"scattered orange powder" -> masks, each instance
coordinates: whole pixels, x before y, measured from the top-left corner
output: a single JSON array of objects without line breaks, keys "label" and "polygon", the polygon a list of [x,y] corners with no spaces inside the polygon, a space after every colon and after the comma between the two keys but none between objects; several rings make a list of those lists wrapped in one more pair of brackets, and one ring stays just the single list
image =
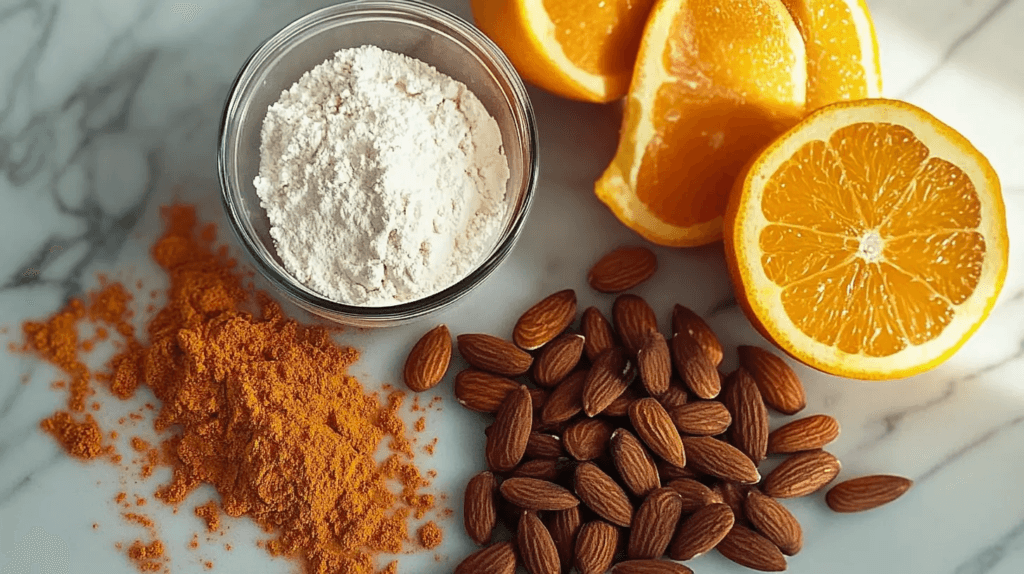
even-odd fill
[{"label": "scattered orange powder", "polygon": [[195,507],[194,513],[204,521],[208,532],[214,532],[220,529],[220,513],[215,501],[210,501],[202,505]]},{"label": "scattered orange powder", "polygon": [[153,528],[155,525],[153,521],[144,515],[128,512],[130,513],[123,513],[122,516],[127,522],[133,523],[146,528]]},{"label": "scattered orange powder", "polygon": [[128,549],[128,557],[135,565],[140,572],[157,572],[163,568],[164,554],[164,548],[163,543],[159,540],[155,540],[148,544],[144,544],[140,539],[132,543]]},{"label": "scattered orange powder", "polygon": [[414,426],[414,430],[417,432],[423,432],[426,427],[426,421],[424,417],[420,417],[415,421]]},{"label": "scattered orange powder", "polygon": [[198,536],[199,535],[193,534],[193,536],[189,543],[188,547],[193,550],[198,548],[199,546]]},{"label": "scattered orange powder", "polygon": [[131,438],[130,442],[132,449],[138,452],[144,452],[151,447],[150,443],[141,438],[136,436]]},{"label": "scattered orange powder", "polygon": [[442,541],[442,530],[432,521],[428,521],[418,529],[418,536],[420,544],[423,548],[432,549],[440,545]]},{"label": "scattered orange powder", "polygon": [[124,492],[119,492],[115,497],[114,501],[119,504],[125,501],[127,494]]},{"label": "scattered orange powder", "polygon": [[86,414],[81,418],[81,422],[77,422],[70,413],[61,411],[42,421],[40,427],[55,438],[70,455],[83,459],[91,459],[112,450],[103,446],[102,441],[102,432],[91,414]]},{"label": "scattered orange powder", "polygon": [[429,444],[425,446],[423,450],[430,455],[434,455],[438,439],[435,437]]}]

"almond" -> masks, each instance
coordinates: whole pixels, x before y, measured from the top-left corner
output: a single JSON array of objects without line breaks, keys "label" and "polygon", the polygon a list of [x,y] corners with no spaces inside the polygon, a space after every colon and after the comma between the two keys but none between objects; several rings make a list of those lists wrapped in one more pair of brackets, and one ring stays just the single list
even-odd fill
[{"label": "almond", "polygon": [[771,541],[750,529],[737,524],[717,546],[717,550],[726,558],[740,565],[756,570],[770,572],[776,572],[785,570],[787,566],[785,557],[778,548]]},{"label": "almond", "polygon": [[741,365],[752,375],[762,395],[764,402],[770,407],[783,414],[792,415],[806,407],[806,396],[804,388],[796,374],[783,359],[759,347],[753,346],[739,346],[738,351]]},{"label": "almond", "polygon": [[631,356],[635,357],[650,333],[658,332],[656,314],[645,300],[637,295],[626,294],[618,296],[613,304],[612,313],[612,318],[615,329],[623,345]]},{"label": "almond", "polygon": [[703,399],[713,399],[718,395],[721,389],[721,380],[716,367],[707,356],[694,338],[685,333],[676,333],[673,337],[671,343],[671,353],[677,371],[694,394]]},{"label": "almond", "polygon": [[512,477],[518,477],[535,478],[552,482],[557,481],[561,474],[561,469],[560,462],[556,459],[533,459],[521,463],[511,474]]},{"label": "almond", "polygon": [[575,320],[577,305],[576,293],[572,290],[568,289],[550,295],[535,304],[520,317],[513,329],[513,341],[521,348],[527,350],[535,350],[545,345],[565,330]]},{"label": "almond", "polygon": [[584,336],[577,334],[567,333],[556,338],[544,347],[533,366],[533,379],[539,386],[550,387],[554,386],[568,376],[579,363],[584,347]]},{"label": "almond", "polygon": [[746,518],[744,507],[748,493],[752,490],[753,486],[725,481],[720,481],[712,487],[712,494],[716,501],[726,504],[733,511],[736,523],[746,523]]},{"label": "almond", "polygon": [[508,501],[526,510],[564,510],[579,505],[579,499],[565,488],[549,481],[531,478],[520,478],[516,477],[505,480],[501,485],[499,489],[503,497]]},{"label": "almond", "polygon": [[481,370],[504,376],[517,376],[526,373],[532,364],[533,357],[509,341],[487,334],[462,334],[457,337],[457,345],[462,357],[473,366]]},{"label": "almond", "polygon": [[688,394],[683,383],[676,379],[671,379],[668,388],[665,393],[657,397],[659,401],[669,412],[673,408],[687,404],[689,400]]},{"label": "almond", "polygon": [[612,574],[693,574],[692,570],[684,565],[668,561],[652,559],[644,559],[640,560],[629,560],[618,563],[612,570]]},{"label": "almond", "polygon": [[769,437],[769,422],[767,409],[754,379],[741,367],[729,376],[723,396],[723,400],[733,416],[733,424],[729,433],[730,442],[750,458],[756,466],[766,457]]},{"label": "almond", "polygon": [[580,464],[576,469],[574,481],[574,488],[581,501],[598,515],[612,523],[620,526],[627,527],[631,526],[633,515],[633,508],[631,502],[622,488],[609,476],[592,463],[586,462]]},{"label": "almond", "polygon": [[509,393],[519,388],[520,384],[513,380],[474,369],[466,369],[457,374],[455,379],[454,390],[457,400],[465,407],[478,412],[495,413],[505,401]]},{"label": "almond", "polygon": [[581,574],[605,574],[613,562],[619,539],[619,530],[614,526],[601,520],[596,520],[582,524],[577,537],[575,552],[575,563]]},{"label": "almond", "polygon": [[702,477],[698,473],[691,468],[681,467],[673,465],[661,460],[657,460],[656,464],[658,471],[663,483],[674,480],[684,478],[697,479]]},{"label": "almond", "polygon": [[715,547],[730,531],[734,525],[734,516],[732,511],[727,505],[720,503],[713,503],[699,509],[681,523],[670,544],[668,553],[669,557],[675,560],[689,560],[706,553]]},{"label": "almond", "polygon": [[635,377],[636,370],[634,364],[627,356],[625,350],[620,347],[614,347],[605,351],[600,355],[595,360],[588,373],[583,389],[582,401],[584,412],[589,416],[594,416],[604,411],[611,402],[625,391]]},{"label": "almond", "polygon": [[686,462],[683,442],[670,416],[656,399],[648,397],[634,402],[629,408],[629,417],[641,440],[656,454],[671,464],[681,467],[685,466]]},{"label": "almond", "polygon": [[580,328],[585,339],[585,353],[589,360],[593,361],[604,351],[618,345],[617,339],[611,325],[601,312],[596,307],[588,307],[582,315]]},{"label": "almond", "polygon": [[500,542],[478,551],[465,558],[454,570],[454,574],[515,574],[516,566],[516,558],[511,542]]},{"label": "almond", "polygon": [[656,271],[658,266],[656,256],[651,250],[641,246],[624,246],[611,251],[598,260],[588,272],[587,280],[591,287],[598,291],[606,293],[618,293],[632,288],[649,279]]},{"label": "almond", "polygon": [[648,393],[656,398],[663,394],[669,389],[672,370],[672,364],[671,355],[668,344],[663,336],[658,332],[649,333],[637,355],[637,363],[640,379]]},{"label": "almond", "polygon": [[498,410],[491,432],[487,438],[485,454],[489,465],[494,470],[501,472],[511,471],[517,466],[525,453],[532,426],[532,401],[528,388],[521,385],[518,390],[511,392],[506,400]]},{"label": "almond", "polygon": [[516,548],[522,563],[530,574],[561,574],[561,569],[560,561],[557,549],[550,533],[534,511],[526,511],[521,514],[516,533]]},{"label": "almond", "polygon": [[696,401],[674,408],[669,413],[674,424],[681,433],[699,436],[712,436],[724,433],[729,427],[732,422],[732,418],[728,410],[720,401]]},{"label": "almond", "polygon": [[547,525],[558,552],[560,562],[564,571],[568,571],[572,568],[577,537],[581,527],[581,519],[579,506],[550,513]]},{"label": "almond", "polygon": [[527,444],[525,452],[525,456],[538,459],[556,459],[560,457],[564,454],[562,441],[559,437],[549,434],[537,432],[531,432]]},{"label": "almond", "polygon": [[446,325],[442,324],[424,334],[413,347],[408,356],[403,371],[405,385],[414,392],[423,392],[439,384],[446,373],[450,362],[452,349],[451,335]]},{"label": "almond", "polygon": [[672,317],[672,334],[685,333],[695,339],[711,361],[716,366],[721,363],[724,355],[722,345],[713,331],[701,317],[691,310],[678,304],[673,308]]},{"label": "almond", "polygon": [[609,440],[614,429],[609,422],[599,419],[584,419],[569,426],[563,434],[563,441],[566,451],[575,459],[579,461],[589,461],[597,458],[607,451]]},{"label": "almond", "polygon": [[837,439],[840,433],[840,427],[838,421],[831,416],[819,414],[793,421],[771,432],[768,438],[767,451],[772,454],[785,454],[820,449]]},{"label": "almond", "polygon": [[660,488],[650,493],[636,511],[630,533],[627,553],[630,559],[651,559],[660,557],[664,554],[672,538],[682,512],[682,498],[673,488]]},{"label": "almond", "polygon": [[774,544],[785,554],[792,556],[799,552],[803,543],[802,530],[798,521],[781,503],[755,489],[751,489],[747,495],[744,507],[745,514],[753,527]]},{"label": "almond", "polygon": [[642,397],[634,387],[630,386],[620,395],[611,402],[600,414],[609,417],[624,417],[628,416],[628,410],[631,404]]},{"label": "almond", "polygon": [[624,429],[616,429],[610,439],[610,449],[613,461],[625,485],[634,495],[642,497],[647,495],[661,485],[658,471],[654,461],[641,442],[632,433]]},{"label": "almond", "polygon": [[465,493],[464,506],[464,522],[467,533],[472,540],[478,544],[485,545],[490,543],[493,530],[496,524],[497,517],[496,502],[495,498],[498,486],[497,480],[493,474],[485,471],[476,475],[468,482]]},{"label": "almond", "polygon": [[844,481],[831,488],[826,495],[826,502],[833,511],[846,513],[864,511],[884,505],[902,496],[914,484],[911,480],[899,476],[887,475],[870,475]]},{"label": "almond", "polygon": [[808,495],[820,489],[835,479],[841,468],[840,461],[831,454],[821,450],[800,453],[792,456],[784,461],[766,477],[762,489],[765,494],[774,498],[790,498]]},{"label": "almond", "polygon": [[684,447],[687,453],[690,465],[700,472],[729,481],[748,484],[757,483],[761,478],[756,467],[746,455],[728,443],[709,437],[688,437],[683,439]]},{"label": "almond", "polygon": [[576,371],[570,375],[552,390],[541,410],[541,421],[546,424],[555,424],[564,422],[569,420],[583,409],[583,404],[582,400],[584,385],[588,376],[588,371]]},{"label": "almond", "polygon": [[695,480],[687,478],[680,478],[668,482],[666,486],[676,491],[681,496],[682,510],[683,513],[692,513],[709,504],[722,501],[707,486]]}]

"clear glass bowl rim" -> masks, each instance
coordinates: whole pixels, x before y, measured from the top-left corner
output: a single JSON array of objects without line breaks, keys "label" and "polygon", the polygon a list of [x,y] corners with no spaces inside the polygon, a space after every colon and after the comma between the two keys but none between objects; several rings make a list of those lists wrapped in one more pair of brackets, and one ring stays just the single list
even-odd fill
[{"label": "clear glass bowl rim", "polygon": [[[534,111],[525,86],[511,63],[498,46],[474,26],[453,13],[419,0],[345,0],[336,4],[316,10],[296,19],[261,43],[244,62],[229,89],[221,118],[218,142],[218,167],[222,204],[233,231],[257,269],[276,288],[301,307],[318,315],[344,323],[349,318],[356,324],[390,324],[403,323],[447,307],[482,283],[508,256],[521,234],[533,201],[539,173],[539,138]],[[524,164],[525,191],[516,212],[493,253],[468,275],[440,292],[418,300],[391,306],[371,307],[348,305],[325,298],[299,282],[261,252],[266,249],[249,228],[249,223],[233,197],[241,194],[229,168],[229,125],[233,128],[230,135],[236,136],[240,89],[247,87],[266,60],[290,42],[301,40],[308,31],[324,20],[363,16],[376,11],[392,20],[406,20],[423,26],[423,19],[441,23],[491,67],[491,71],[507,83],[509,89],[499,87],[513,103],[513,115],[519,134],[529,148]]]}]

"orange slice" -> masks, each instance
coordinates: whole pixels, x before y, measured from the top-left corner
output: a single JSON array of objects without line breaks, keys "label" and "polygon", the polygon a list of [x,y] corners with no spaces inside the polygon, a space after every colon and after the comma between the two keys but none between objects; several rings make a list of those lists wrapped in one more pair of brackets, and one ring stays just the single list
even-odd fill
[{"label": "orange slice", "polygon": [[628,88],[644,24],[654,0],[606,0],[582,2],[578,0],[471,0],[471,6],[476,25],[502,49],[524,79],[541,88],[567,98],[591,102],[608,102],[624,97]]},{"label": "orange slice", "polygon": [[925,371],[950,357],[984,321],[996,301],[1007,272],[1008,237],[999,181],[989,162],[962,136],[921,109],[903,102],[879,99],[837,103],[819,110],[774,142],[752,162],[727,208],[725,228],[726,255],[739,301],[757,329],[797,359],[826,372],[861,379],[893,379]]},{"label": "orange slice", "polygon": [[784,0],[804,38],[808,65],[807,108],[811,110],[839,101],[880,97],[882,85],[877,38],[870,13],[864,0]]},{"label": "orange slice", "polygon": [[597,195],[622,222],[652,242],[672,246],[696,246],[721,239],[722,214],[736,176],[751,156],[800,119],[804,110],[806,83],[806,62],[800,33],[780,0],[660,0],[653,9],[644,32],[626,106],[617,154],[594,188]]}]

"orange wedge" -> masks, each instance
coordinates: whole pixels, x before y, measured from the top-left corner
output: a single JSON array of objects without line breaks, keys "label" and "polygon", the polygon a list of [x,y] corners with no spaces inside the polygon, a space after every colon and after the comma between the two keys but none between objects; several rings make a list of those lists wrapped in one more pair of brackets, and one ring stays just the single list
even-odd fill
[{"label": "orange wedge", "polygon": [[781,0],[659,0],[647,21],[626,105],[617,154],[594,188],[597,195],[622,222],[652,242],[670,246],[696,246],[721,239],[722,215],[735,178],[752,155],[797,122],[805,110],[806,63],[802,38]]},{"label": "orange wedge", "polygon": [[938,365],[959,349],[990,313],[1005,279],[1008,259],[1008,237],[999,181],[989,162],[965,138],[924,111],[904,102],[876,99],[833,104],[815,112],[769,146],[751,163],[730,202],[725,216],[725,251],[739,302],[757,329],[788,353],[811,366],[830,373],[859,379],[891,379],[913,375]]},{"label": "orange wedge", "polygon": [[882,85],[877,38],[870,13],[864,0],[784,0],[805,40],[808,66],[807,106],[810,111],[838,101],[880,97]]},{"label": "orange wedge", "polygon": [[654,0],[605,0],[584,2],[577,0],[471,0],[471,6],[476,25],[502,49],[524,79],[541,88],[567,98],[591,102],[608,102],[624,97],[628,88],[644,24]]}]

